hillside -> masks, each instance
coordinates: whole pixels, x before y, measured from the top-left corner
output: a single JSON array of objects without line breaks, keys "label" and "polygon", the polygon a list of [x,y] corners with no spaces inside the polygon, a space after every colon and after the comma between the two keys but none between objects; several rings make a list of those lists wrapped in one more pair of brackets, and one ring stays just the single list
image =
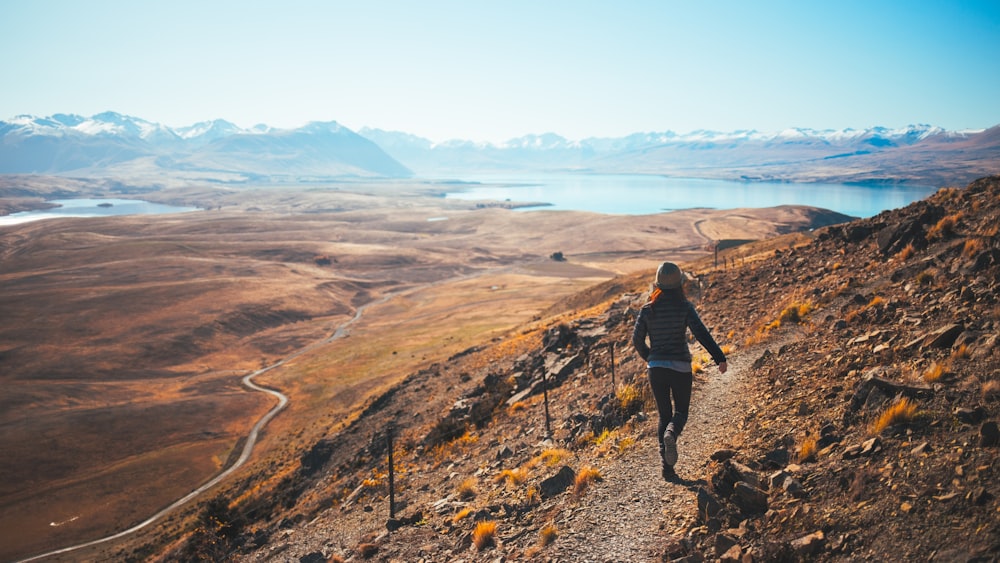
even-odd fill
[{"label": "hillside", "polygon": [[[727,269],[691,264],[700,279],[687,286],[706,323],[729,350],[733,368],[723,378],[709,365],[698,376],[690,426],[681,441],[680,481],[665,484],[658,475],[654,417],[641,363],[628,345],[631,325],[653,272],[641,272],[605,282],[561,312],[414,373],[372,402],[345,428],[334,428],[291,461],[224,488],[177,543],[162,537],[120,548],[115,558],[266,561],[376,561],[619,560],[835,561],[890,560],[990,561],[1000,559],[1000,503],[995,485],[1000,474],[1000,349],[998,345],[1000,252],[1000,177],[991,177],[869,219],[771,240],[757,252],[744,246],[722,253]],[[390,518],[386,435],[393,435],[394,518]]]}]

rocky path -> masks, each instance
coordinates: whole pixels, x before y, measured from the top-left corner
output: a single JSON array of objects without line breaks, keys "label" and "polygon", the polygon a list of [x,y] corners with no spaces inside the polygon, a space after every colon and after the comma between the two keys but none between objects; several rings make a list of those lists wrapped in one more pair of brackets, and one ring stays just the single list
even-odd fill
[{"label": "rocky path", "polygon": [[665,544],[673,537],[681,537],[695,522],[697,515],[697,489],[708,484],[707,465],[713,453],[728,446],[730,438],[741,426],[743,397],[742,389],[746,385],[752,362],[761,354],[758,350],[749,349],[730,356],[728,373],[720,374],[715,366],[708,367],[696,380],[689,421],[679,442],[678,481],[671,483],[664,482],[660,475],[660,464],[657,447],[655,413],[650,413],[647,430],[630,454],[601,469],[605,480],[587,493],[576,507],[555,519],[560,538],[546,552],[551,561],[606,562],[660,560]]}]

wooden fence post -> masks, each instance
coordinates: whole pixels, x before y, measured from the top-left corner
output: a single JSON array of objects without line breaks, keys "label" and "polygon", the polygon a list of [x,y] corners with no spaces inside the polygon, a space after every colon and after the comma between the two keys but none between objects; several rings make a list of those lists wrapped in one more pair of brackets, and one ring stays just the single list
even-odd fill
[{"label": "wooden fence post", "polygon": [[386,430],[386,435],[388,454],[388,475],[389,497],[389,510],[390,518],[395,518],[395,502],[394,479],[393,439],[393,430],[391,426]]}]

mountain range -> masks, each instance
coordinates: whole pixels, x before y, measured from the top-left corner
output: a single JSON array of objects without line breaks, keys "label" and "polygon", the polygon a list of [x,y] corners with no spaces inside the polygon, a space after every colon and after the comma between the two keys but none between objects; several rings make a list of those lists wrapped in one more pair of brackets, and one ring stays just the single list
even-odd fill
[{"label": "mountain range", "polygon": [[260,124],[246,129],[220,119],[174,128],[109,111],[88,117],[64,113],[45,117],[22,115],[0,122],[0,173],[98,175],[149,173],[196,173],[208,178],[235,174],[243,180],[354,177],[436,177],[476,173],[558,171],[653,174],[747,180],[885,182],[959,182],[1000,170],[1000,125],[984,130],[951,131],[924,124],[895,129],[878,127],[863,129],[821,130],[797,128],[771,133],[749,130],[730,132],[701,131],[679,134],[671,131],[636,133],[623,137],[570,140],[553,133],[521,136],[499,144],[454,140],[438,143],[408,133],[365,128],[355,132],[335,122],[312,122],[296,129],[279,129]]}]

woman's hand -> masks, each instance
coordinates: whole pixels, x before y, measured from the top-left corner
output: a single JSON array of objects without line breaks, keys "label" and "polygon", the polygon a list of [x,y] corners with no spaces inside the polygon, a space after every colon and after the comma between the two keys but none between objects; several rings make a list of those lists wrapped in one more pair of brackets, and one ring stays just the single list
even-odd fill
[{"label": "woman's hand", "polygon": [[728,368],[727,362],[723,362],[719,364],[718,365],[719,371],[721,374],[725,374]]}]

